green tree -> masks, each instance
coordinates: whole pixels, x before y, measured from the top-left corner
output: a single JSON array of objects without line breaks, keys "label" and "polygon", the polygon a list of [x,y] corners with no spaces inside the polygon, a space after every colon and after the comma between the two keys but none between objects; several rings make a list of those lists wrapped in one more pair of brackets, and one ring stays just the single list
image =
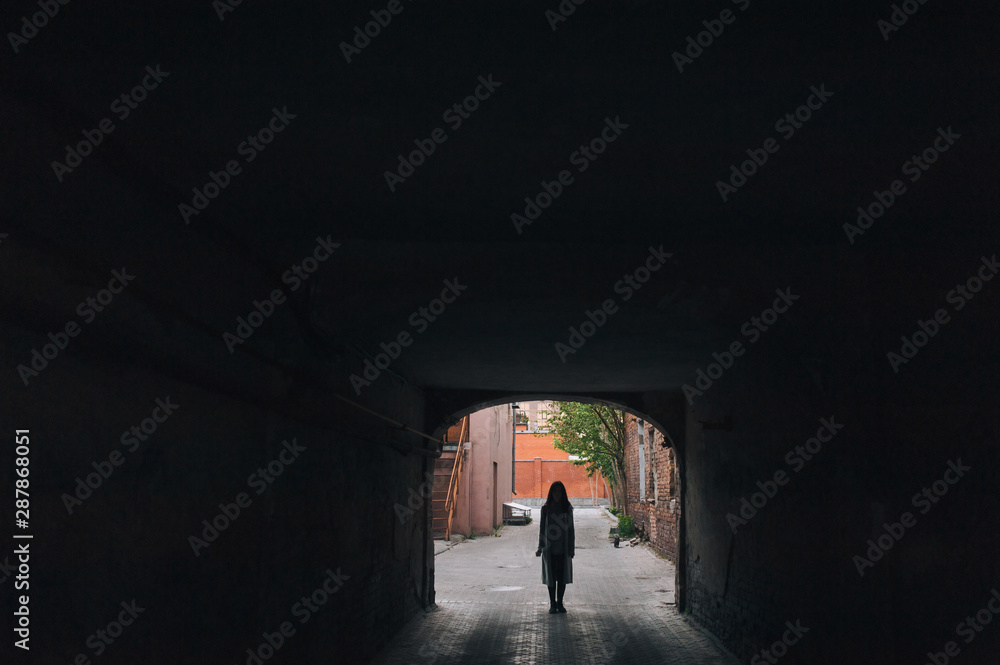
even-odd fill
[{"label": "green tree", "polygon": [[579,458],[573,464],[586,465],[588,477],[592,477],[595,471],[600,471],[611,489],[613,505],[627,511],[627,480],[625,464],[626,413],[608,406],[573,402],[553,402],[551,409],[547,411],[549,428],[553,435],[555,447]]}]

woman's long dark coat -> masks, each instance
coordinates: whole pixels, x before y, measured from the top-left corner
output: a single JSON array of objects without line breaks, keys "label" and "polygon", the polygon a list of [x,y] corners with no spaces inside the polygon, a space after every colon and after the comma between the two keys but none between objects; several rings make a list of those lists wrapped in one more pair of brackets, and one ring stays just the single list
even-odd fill
[{"label": "woman's long dark coat", "polygon": [[[548,506],[543,504],[540,516],[538,549],[542,551],[542,580],[545,585],[555,586],[555,579],[550,582],[551,574],[550,570],[552,554],[548,551],[549,545],[546,529],[549,525],[548,512]],[[573,583],[573,575],[572,558],[575,554],[575,532],[572,506],[570,505],[567,514],[567,535],[563,554],[564,560],[564,583]],[[558,528],[554,523],[552,528]]]}]

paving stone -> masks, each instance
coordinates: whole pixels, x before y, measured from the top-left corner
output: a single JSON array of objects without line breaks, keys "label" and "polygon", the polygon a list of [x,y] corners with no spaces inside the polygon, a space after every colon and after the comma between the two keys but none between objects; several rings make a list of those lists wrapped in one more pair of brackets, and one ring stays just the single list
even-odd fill
[{"label": "paving stone", "polygon": [[607,537],[611,521],[596,508],[575,509],[576,553],[574,560],[574,583],[567,585],[564,614],[548,614],[548,591],[541,581],[541,560],[533,555],[537,544],[539,509],[533,510],[534,523],[527,526],[504,526],[500,538],[485,536],[457,545],[435,557],[436,609],[413,619],[374,661],[379,665],[440,665],[472,663],[487,665],[496,663],[573,665],[602,663],[643,664],[738,665],[736,661],[691,620],[678,614],[673,604],[674,567],[644,547],[615,549]]}]

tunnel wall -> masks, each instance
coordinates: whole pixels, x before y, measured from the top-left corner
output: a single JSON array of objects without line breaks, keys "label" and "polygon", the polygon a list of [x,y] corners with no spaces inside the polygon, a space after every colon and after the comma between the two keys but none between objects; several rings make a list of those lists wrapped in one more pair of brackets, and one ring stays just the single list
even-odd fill
[{"label": "tunnel wall", "polygon": [[[281,662],[359,662],[375,652],[430,599],[426,586],[433,582],[426,513],[419,500],[425,458],[373,442],[389,440],[385,424],[302,387],[283,389],[277,375],[251,363],[244,392],[226,394],[169,376],[132,355],[125,364],[103,355],[97,345],[59,356],[25,388],[10,370],[5,391],[11,429],[30,428],[32,509],[31,662],[70,663],[80,654],[100,663],[248,662],[247,648],[257,649],[286,622],[293,631],[278,648]],[[410,391],[373,388],[367,404],[420,427],[421,401]],[[133,599],[140,610],[132,626],[98,653],[95,631],[106,628]],[[45,337],[4,326],[4,343],[26,349],[45,343]],[[159,399],[171,412],[143,442],[127,432],[134,425],[152,429]],[[322,588],[326,579],[326,602],[312,610],[298,602]],[[0,579],[6,616],[14,593],[12,575]],[[255,470],[270,465],[279,474],[268,484]],[[95,485],[73,502],[77,478]],[[6,487],[12,487],[12,463],[0,470]],[[218,375],[232,371],[228,356],[218,363]],[[202,520],[217,520],[218,532],[207,531]],[[102,579],[99,591],[80,580]],[[272,392],[267,400],[256,399],[254,391]],[[233,519],[219,517],[222,503]],[[206,545],[189,541],[190,535],[205,539]]]},{"label": "tunnel wall", "polygon": [[[3,386],[9,429],[31,428],[35,570],[32,589],[39,662],[72,662],[78,653],[96,656],[85,642],[133,599],[145,609],[140,620],[100,656],[101,662],[236,662],[292,616],[294,604],[321,585],[326,570],[339,571],[337,593],[280,647],[290,661],[361,662],[433,599],[433,544],[427,534],[430,516],[420,488],[428,460],[405,451],[418,440],[331,399],[331,389],[301,378],[303,365],[334,375],[323,354],[307,348],[291,314],[269,323],[281,345],[254,337],[251,352],[228,355],[222,342],[145,303],[149,291],[116,304],[25,386],[10,366]],[[899,261],[817,260],[812,279],[795,287],[805,300],[681,414],[638,393],[591,394],[648,415],[677,443],[682,501],[681,605],[746,661],[782,636],[786,620],[810,627],[783,662],[915,662],[958,638],[964,662],[990,662],[1000,623],[984,626],[968,644],[956,632],[958,622],[984,608],[1000,578],[995,510],[997,454],[996,363],[998,284],[988,286],[897,374],[886,363],[885,352],[944,302],[944,291],[977,266],[979,252],[901,252]],[[69,276],[56,298],[27,290],[11,305],[12,321],[0,327],[0,341],[14,359],[27,361],[29,349],[43,346],[93,284]],[[442,389],[431,407],[426,393],[386,378],[365,389],[364,404],[418,428],[441,428],[448,415],[484,401],[523,399],[524,395]],[[845,426],[735,533],[726,516],[788,464],[784,456],[814,435],[824,417]],[[244,490],[253,502],[197,557],[187,539]],[[282,454],[282,440],[297,439],[307,450],[259,497],[250,486],[249,474]],[[917,515],[915,525],[861,576],[853,561],[908,509]],[[125,460],[70,516],[62,497],[114,452]],[[958,460],[972,468],[924,515],[911,506],[913,493],[936,482]],[[135,452],[123,451],[122,432],[143,422],[168,397],[180,406]],[[920,266],[904,289],[899,286],[898,265]],[[33,298],[54,310],[29,311],[23,302]],[[12,486],[12,464],[0,468],[5,488]],[[250,283],[238,298],[250,303],[258,288]],[[98,594],[78,580],[105,579]],[[14,611],[6,587],[2,610]],[[570,388],[543,396],[573,396]]]},{"label": "tunnel wall", "polygon": [[[900,333],[911,335],[918,319],[932,315],[970,257],[958,252],[935,260],[937,275],[915,256],[921,275],[902,293],[891,265],[857,264],[830,269],[837,279],[802,285],[816,303],[815,308],[803,299],[795,316],[781,322],[688,405],[682,456],[687,600],[685,608],[746,663],[779,641],[782,663],[925,663],[931,660],[990,663],[1000,642],[1000,624],[961,629],[961,622],[983,610],[1000,582],[999,539],[995,527],[995,473],[998,463],[995,357],[979,355],[998,331],[995,313],[1000,296],[995,285],[960,312],[896,374],[885,355],[901,346]],[[942,493],[933,504],[918,495],[935,485]]]}]

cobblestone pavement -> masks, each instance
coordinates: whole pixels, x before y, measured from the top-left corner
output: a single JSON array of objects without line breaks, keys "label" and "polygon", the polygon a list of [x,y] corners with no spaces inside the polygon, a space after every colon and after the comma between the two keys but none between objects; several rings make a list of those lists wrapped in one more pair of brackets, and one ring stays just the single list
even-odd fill
[{"label": "cobblestone pavement", "polygon": [[575,509],[576,549],[573,584],[569,584],[564,598],[567,614],[549,614],[547,590],[541,581],[541,560],[533,555],[537,544],[539,510],[535,508],[531,526],[503,526],[500,539],[486,535],[457,545],[435,557],[436,598],[437,610],[415,617],[373,662],[383,665],[507,664],[557,664],[578,665],[583,663],[737,665],[736,661],[690,621],[677,613],[673,604],[674,567],[644,547],[615,549],[607,538],[612,522],[593,507]]}]

